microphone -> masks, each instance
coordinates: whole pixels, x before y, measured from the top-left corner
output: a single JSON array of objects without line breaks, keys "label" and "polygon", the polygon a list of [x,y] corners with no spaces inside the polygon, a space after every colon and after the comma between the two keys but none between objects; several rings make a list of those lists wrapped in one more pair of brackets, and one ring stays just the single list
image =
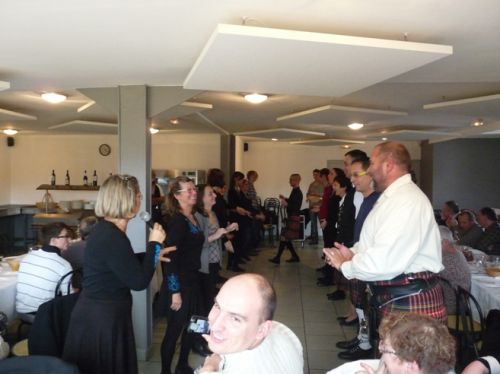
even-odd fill
[{"label": "microphone", "polygon": [[139,218],[145,222],[152,230],[153,228],[153,222],[152,222],[150,213],[146,212],[147,211],[143,211],[139,213]]}]

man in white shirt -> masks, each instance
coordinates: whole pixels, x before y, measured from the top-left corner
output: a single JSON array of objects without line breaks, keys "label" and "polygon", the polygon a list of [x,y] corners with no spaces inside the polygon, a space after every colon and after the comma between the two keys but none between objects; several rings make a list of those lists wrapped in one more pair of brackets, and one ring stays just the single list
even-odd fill
[{"label": "man in white shirt", "polygon": [[[21,260],[18,276],[16,298],[16,311],[19,313],[36,313],[41,304],[54,298],[56,286],[61,278],[72,270],[71,264],[68,261],[61,257],[60,252],[67,249],[71,238],[69,228],[64,223],[58,222],[45,225],[41,230],[42,248],[29,253]],[[68,277],[62,283],[61,290],[64,295],[67,291],[70,277]]]},{"label": "man in white shirt", "polygon": [[205,337],[213,354],[206,359],[203,367],[196,371],[199,373],[246,374],[262,373],[269,374],[303,374],[303,352],[301,343],[294,333],[286,326],[278,322],[272,320],[276,304],[276,295],[274,290],[265,278],[257,274],[244,274],[229,279],[220,290],[216,298],[215,303],[209,315],[210,333]]},{"label": "man in white shirt", "polygon": [[365,221],[361,233],[359,242],[349,249],[335,242],[336,248],[325,248],[324,251],[330,264],[341,271],[349,279],[354,278],[369,282],[369,286],[373,296],[371,301],[372,305],[382,316],[392,311],[408,311],[427,315],[445,321],[447,316],[440,285],[436,276],[442,269],[440,238],[432,207],[428,199],[420,189],[412,182],[410,173],[411,161],[408,151],[400,142],[385,142],[376,146],[371,156],[368,172],[373,179],[376,189],[381,195]]}]

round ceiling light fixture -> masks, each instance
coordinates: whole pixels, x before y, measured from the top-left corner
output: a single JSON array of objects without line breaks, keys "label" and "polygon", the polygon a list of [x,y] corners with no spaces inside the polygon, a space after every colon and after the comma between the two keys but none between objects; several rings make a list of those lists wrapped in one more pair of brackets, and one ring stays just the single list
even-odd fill
[{"label": "round ceiling light fixture", "polygon": [[381,139],[382,141],[386,141],[389,139],[386,137],[382,137]]},{"label": "round ceiling light fixture", "polygon": [[272,139],[270,140],[275,142],[279,140],[276,138],[270,138]]},{"label": "round ceiling light fixture", "polygon": [[41,95],[42,99],[52,104],[57,104],[65,101],[68,98],[64,95],[52,92],[47,92],[49,93],[44,93]]},{"label": "round ceiling light fixture", "polygon": [[175,125],[179,124],[179,120],[176,118],[172,118],[168,121],[173,125]]},{"label": "round ceiling light fixture", "polygon": [[263,94],[253,93],[252,94],[248,94],[244,96],[245,100],[253,104],[258,104],[262,103],[268,99],[268,96]]},{"label": "round ceiling light fixture", "polygon": [[479,118],[477,119],[471,123],[471,126],[474,127],[480,127],[484,125],[483,119]]},{"label": "round ceiling light fixture", "polygon": [[349,145],[342,145],[342,148],[347,149],[351,148],[350,147]]},{"label": "round ceiling light fixture", "polygon": [[349,128],[353,130],[358,130],[364,127],[364,124],[360,123],[355,123],[357,122],[353,123],[352,123],[348,125]]},{"label": "round ceiling light fixture", "polygon": [[18,132],[18,130],[12,129],[4,129],[3,132],[5,135],[12,136],[17,134]]},{"label": "round ceiling light fixture", "polygon": [[152,135],[157,134],[160,130],[156,128],[152,127],[150,128],[149,129],[149,130]]}]

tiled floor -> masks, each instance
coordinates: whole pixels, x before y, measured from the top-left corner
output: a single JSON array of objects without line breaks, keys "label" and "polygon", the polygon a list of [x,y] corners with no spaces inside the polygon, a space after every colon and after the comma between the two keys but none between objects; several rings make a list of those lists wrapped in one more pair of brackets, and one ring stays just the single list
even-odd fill
[{"label": "tiled floor", "polygon": [[[323,373],[345,362],[337,358],[338,349],[334,346],[337,341],[352,338],[356,332],[355,327],[343,327],[338,324],[336,317],[342,315],[346,309],[346,303],[342,301],[331,302],[327,300],[326,293],[331,292],[334,287],[320,288],[315,285],[318,275],[315,269],[321,265],[320,254],[321,246],[307,246],[302,250],[299,243],[297,247],[302,262],[289,264],[283,261],[290,256],[286,251],[283,256],[281,265],[275,265],[267,261],[275,254],[276,248],[264,248],[257,257],[254,257],[250,263],[244,265],[247,271],[263,274],[274,286],[278,297],[278,304],[275,319],[287,325],[294,331],[301,341],[304,349],[304,373],[315,374]],[[160,346],[165,328],[165,322],[161,321],[155,326],[154,336],[153,357],[149,362],[139,362],[140,374],[160,373],[161,369]],[[204,359],[191,353],[190,360],[191,367],[198,367]],[[235,274],[229,272],[222,275],[231,276]]]}]

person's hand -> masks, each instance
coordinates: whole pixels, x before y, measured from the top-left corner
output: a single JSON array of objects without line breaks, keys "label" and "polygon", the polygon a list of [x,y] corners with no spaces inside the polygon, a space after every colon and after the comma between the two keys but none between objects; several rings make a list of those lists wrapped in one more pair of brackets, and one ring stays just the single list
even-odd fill
[{"label": "person's hand", "polygon": [[236,206],[236,211],[239,215],[246,216],[250,216],[251,214],[250,212],[245,209],[238,206],[237,208]]},{"label": "person's hand", "polygon": [[325,255],[325,261],[331,266],[337,269],[339,271],[342,264],[342,263],[346,261],[338,249],[334,248],[323,248],[323,252]]},{"label": "person's hand", "polygon": [[375,371],[372,367],[365,363],[361,362],[360,364],[363,369],[363,370],[356,371],[355,374],[387,374],[387,372],[385,364],[381,359],[377,370]]},{"label": "person's hand", "polygon": [[320,226],[323,231],[327,225],[327,220],[324,219],[320,221]]},{"label": "person's hand", "polygon": [[180,293],[176,293],[172,294],[172,303],[170,307],[172,310],[177,311],[181,308],[182,304],[182,298]]},{"label": "person's hand", "polygon": [[166,234],[161,225],[157,223],[154,223],[153,228],[150,229],[149,237],[149,241],[155,241],[161,243],[165,242]]},{"label": "person's hand", "polygon": [[265,214],[261,212],[259,213],[257,213],[255,217],[257,219],[260,221],[264,222],[266,217],[265,218]]},{"label": "person's hand", "polygon": [[234,253],[234,248],[231,241],[229,240],[224,243],[224,244],[226,251],[228,251],[230,253]]},{"label": "person's hand", "polygon": [[342,244],[337,242],[334,242],[334,246],[338,249],[342,255],[347,261],[353,259],[351,258],[355,255],[354,254],[349,248]]},{"label": "person's hand", "polygon": [[239,226],[238,223],[234,222],[229,224],[226,226],[226,232],[228,233],[230,232],[239,230]]},{"label": "person's hand", "polygon": [[158,260],[164,262],[170,262],[170,260],[166,255],[171,252],[175,251],[177,249],[176,246],[172,246],[170,247],[162,248],[159,255]]},{"label": "person's hand", "polygon": [[[220,355],[216,354],[214,354],[207,356],[203,365],[200,369],[199,371],[200,373],[207,372],[219,372],[219,369],[220,363],[222,359]],[[207,340],[207,336],[204,335],[204,336]]]},{"label": "person's hand", "polygon": [[218,229],[217,229],[215,233],[214,232],[216,238],[218,239],[219,238],[225,234],[227,233],[227,232],[226,228],[220,228]]}]

